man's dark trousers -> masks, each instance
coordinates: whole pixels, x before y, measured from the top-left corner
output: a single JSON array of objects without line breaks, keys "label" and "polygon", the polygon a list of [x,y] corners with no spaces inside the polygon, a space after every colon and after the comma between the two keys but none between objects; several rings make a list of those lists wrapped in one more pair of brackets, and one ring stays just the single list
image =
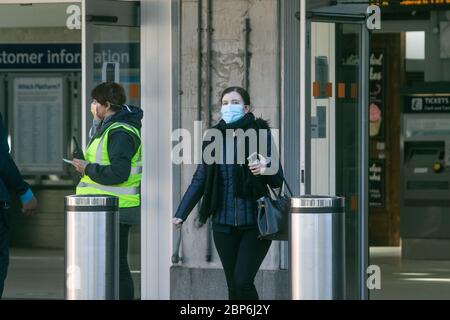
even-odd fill
[{"label": "man's dark trousers", "polygon": [[4,283],[7,273],[9,262],[9,252],[10,230],[8,220],[7,213],[4,208],[0,208],[0,299],[1,299],[3,292],[4,287]]}]

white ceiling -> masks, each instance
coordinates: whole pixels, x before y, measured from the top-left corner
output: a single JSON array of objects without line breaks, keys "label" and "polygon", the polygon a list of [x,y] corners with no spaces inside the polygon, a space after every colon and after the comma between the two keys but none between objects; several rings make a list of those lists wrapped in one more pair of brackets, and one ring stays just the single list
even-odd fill
[{"label": "white ceiling", "polygon": [[[61,27],[66,25],[66,21],[69,15],[65,12],[72,3],[57,3],[55,4],[35,4],[29,5],[7,4],[0,4],[0,28],[9,28],[32,27]],[[80,6],[80,4],[74,3],[73,4]]]}]

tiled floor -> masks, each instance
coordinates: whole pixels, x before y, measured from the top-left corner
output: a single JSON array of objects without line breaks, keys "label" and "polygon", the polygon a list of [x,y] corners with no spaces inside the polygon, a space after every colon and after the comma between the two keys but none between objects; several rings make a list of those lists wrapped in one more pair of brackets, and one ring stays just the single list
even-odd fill
[{"label": "tiled floor", "polygon": [[[8,299],[64,299],[64,252],[60,250],[49,250],[11,249],[11,258],[8,276],[5,285],[5,290],[3,298]],[[135,286],[135,298],[139,298],[140,286],[139,257],[135,255],[131,255],[129,259]]]},{"label": "tiled floor", "polygon": [[[387,248],[371,248],[371,255],[370,264],[379,266],[381,270],[381,290],[371,290],[370,299],[450,299],[450,261],[436,261],[402,260],[400,256],[400,248],[391,247]],[[64,299],[64,259],[62,251],[42,250],[12,249],[11,254],[11,260],[9,274],[6,283],[4,298],[9,299]],[[138,257],[134,256],[131,261],[136,290],[138,297],[140,277]]]},{"label": "tiled floor", "polygon": [[64,299],[64,251],[42,250],[12,249],[10,256],[10,264],[3,297],[6,299]]},{"label": "tiled floor", "polygon": [[401,259],[400,247],[377,247],[370,250],[370,265],[378,265],[381,269],[381,290],[370,290],[370,298],[375,300],[384,299],[431,299],[435,300],[442,299],[450,299],[450,261],[409,260],[405,260]]}]

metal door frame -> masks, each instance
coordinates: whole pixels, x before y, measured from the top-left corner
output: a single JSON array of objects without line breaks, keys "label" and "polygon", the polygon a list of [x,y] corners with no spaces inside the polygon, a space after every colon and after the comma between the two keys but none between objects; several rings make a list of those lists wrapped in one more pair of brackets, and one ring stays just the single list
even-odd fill
[{"label": "metal door frame", "polygon": [[82,20],[82,84],[83,91],[82,124],[82,144],[84,149],[87,144],[89,125],[92,121],[91,113],[89,112],[91,99],[88,93],[89,88],[93,88],[93,84],[94,72],[93,68],[86,66],[93,66],[93,54],[94,50],[93,41],[93,29],[95,24],[94,17],[111,17],[118,18],[118,22],[102,22],[98,24],[114,27],[115,26],[132,26],[139,27],[139,17],[134,17],[133,6],[141,1],[106,0],[82,0],[82,17],[91,17],[90,19],[84,18]]},{"label": "metal door frame", "polygon": [[[366,27],[366,23],[365,16],[355,15],[339,15],[320,14],[316,15],[310,15],[306,18],[305,29],[305,34],[300,38],[305,41],[301,43],[301,52],[305,52],[305,60],[301,64],[301,69],[305,75],[305,85],[301,85],[300,89],[301,98],[302,96],[306,99],[301,102],[301,127],[304,128],[301,140],[301,146],[303,146],[301,154],[303,168],[306,172],[310,172],[310,161],[306,160],[310,153],[311,139],[309,134],[310,130],[310,123],[306,120],[310,118],[310,108],[306,108],[307,103],[311,104],[310,97],[310,89],[307,84],[311,82],[311,75],[310,68],[306,67],[311,55],[310,40],[311,22],[318,22],[356,24],[361,26],[360,50],[361,54],[361,66],[359,74],[359,80],[361,87],[359,91],[359,99],[362,109],[360,113],[358,130],[359,158],[359,173],[358,191],[359,195],[358,208],[360,215],[358,228],[359,234],[358,244],[359,248],[359,299],[364,300],[369,299],[369,293],[366,284],[368,263],[369,259],[368,234],[368,166],[369,148],[368,107],[369,101],[368,97],[369,51],[369,33]],[[306,179],[302,190],[311,190],[311,179]],[[307,173],[304,177],[310,177]]]}]

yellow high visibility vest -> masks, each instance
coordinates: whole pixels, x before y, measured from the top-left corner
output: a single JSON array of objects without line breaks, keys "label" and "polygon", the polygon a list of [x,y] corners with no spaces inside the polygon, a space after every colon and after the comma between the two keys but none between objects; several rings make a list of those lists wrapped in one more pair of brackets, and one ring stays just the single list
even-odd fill
[{"label": "yellow high visibility vest", "polygon": [[[76,189],[76,195],[110,195],[119,197],[119,208],[127,208],[140,206],[140,185],[142,174],[142,156],[141,143],[140,141],[138,149],[132,159],[131,164],[131,171],[128,180],[120,184],[107,186],[96,183],[86,175],[83,176]],[[108,142],[109,134],[112,130],[120,128],[124,129],[135,135],[141,140],[140,133],[138,129],[126,123],[116,122],[109,126],[100,137],[95,138],[89,145],[85,153],[85,159],[90,163],[96,163],[105,166],[111,164],[108,152]]]}]

